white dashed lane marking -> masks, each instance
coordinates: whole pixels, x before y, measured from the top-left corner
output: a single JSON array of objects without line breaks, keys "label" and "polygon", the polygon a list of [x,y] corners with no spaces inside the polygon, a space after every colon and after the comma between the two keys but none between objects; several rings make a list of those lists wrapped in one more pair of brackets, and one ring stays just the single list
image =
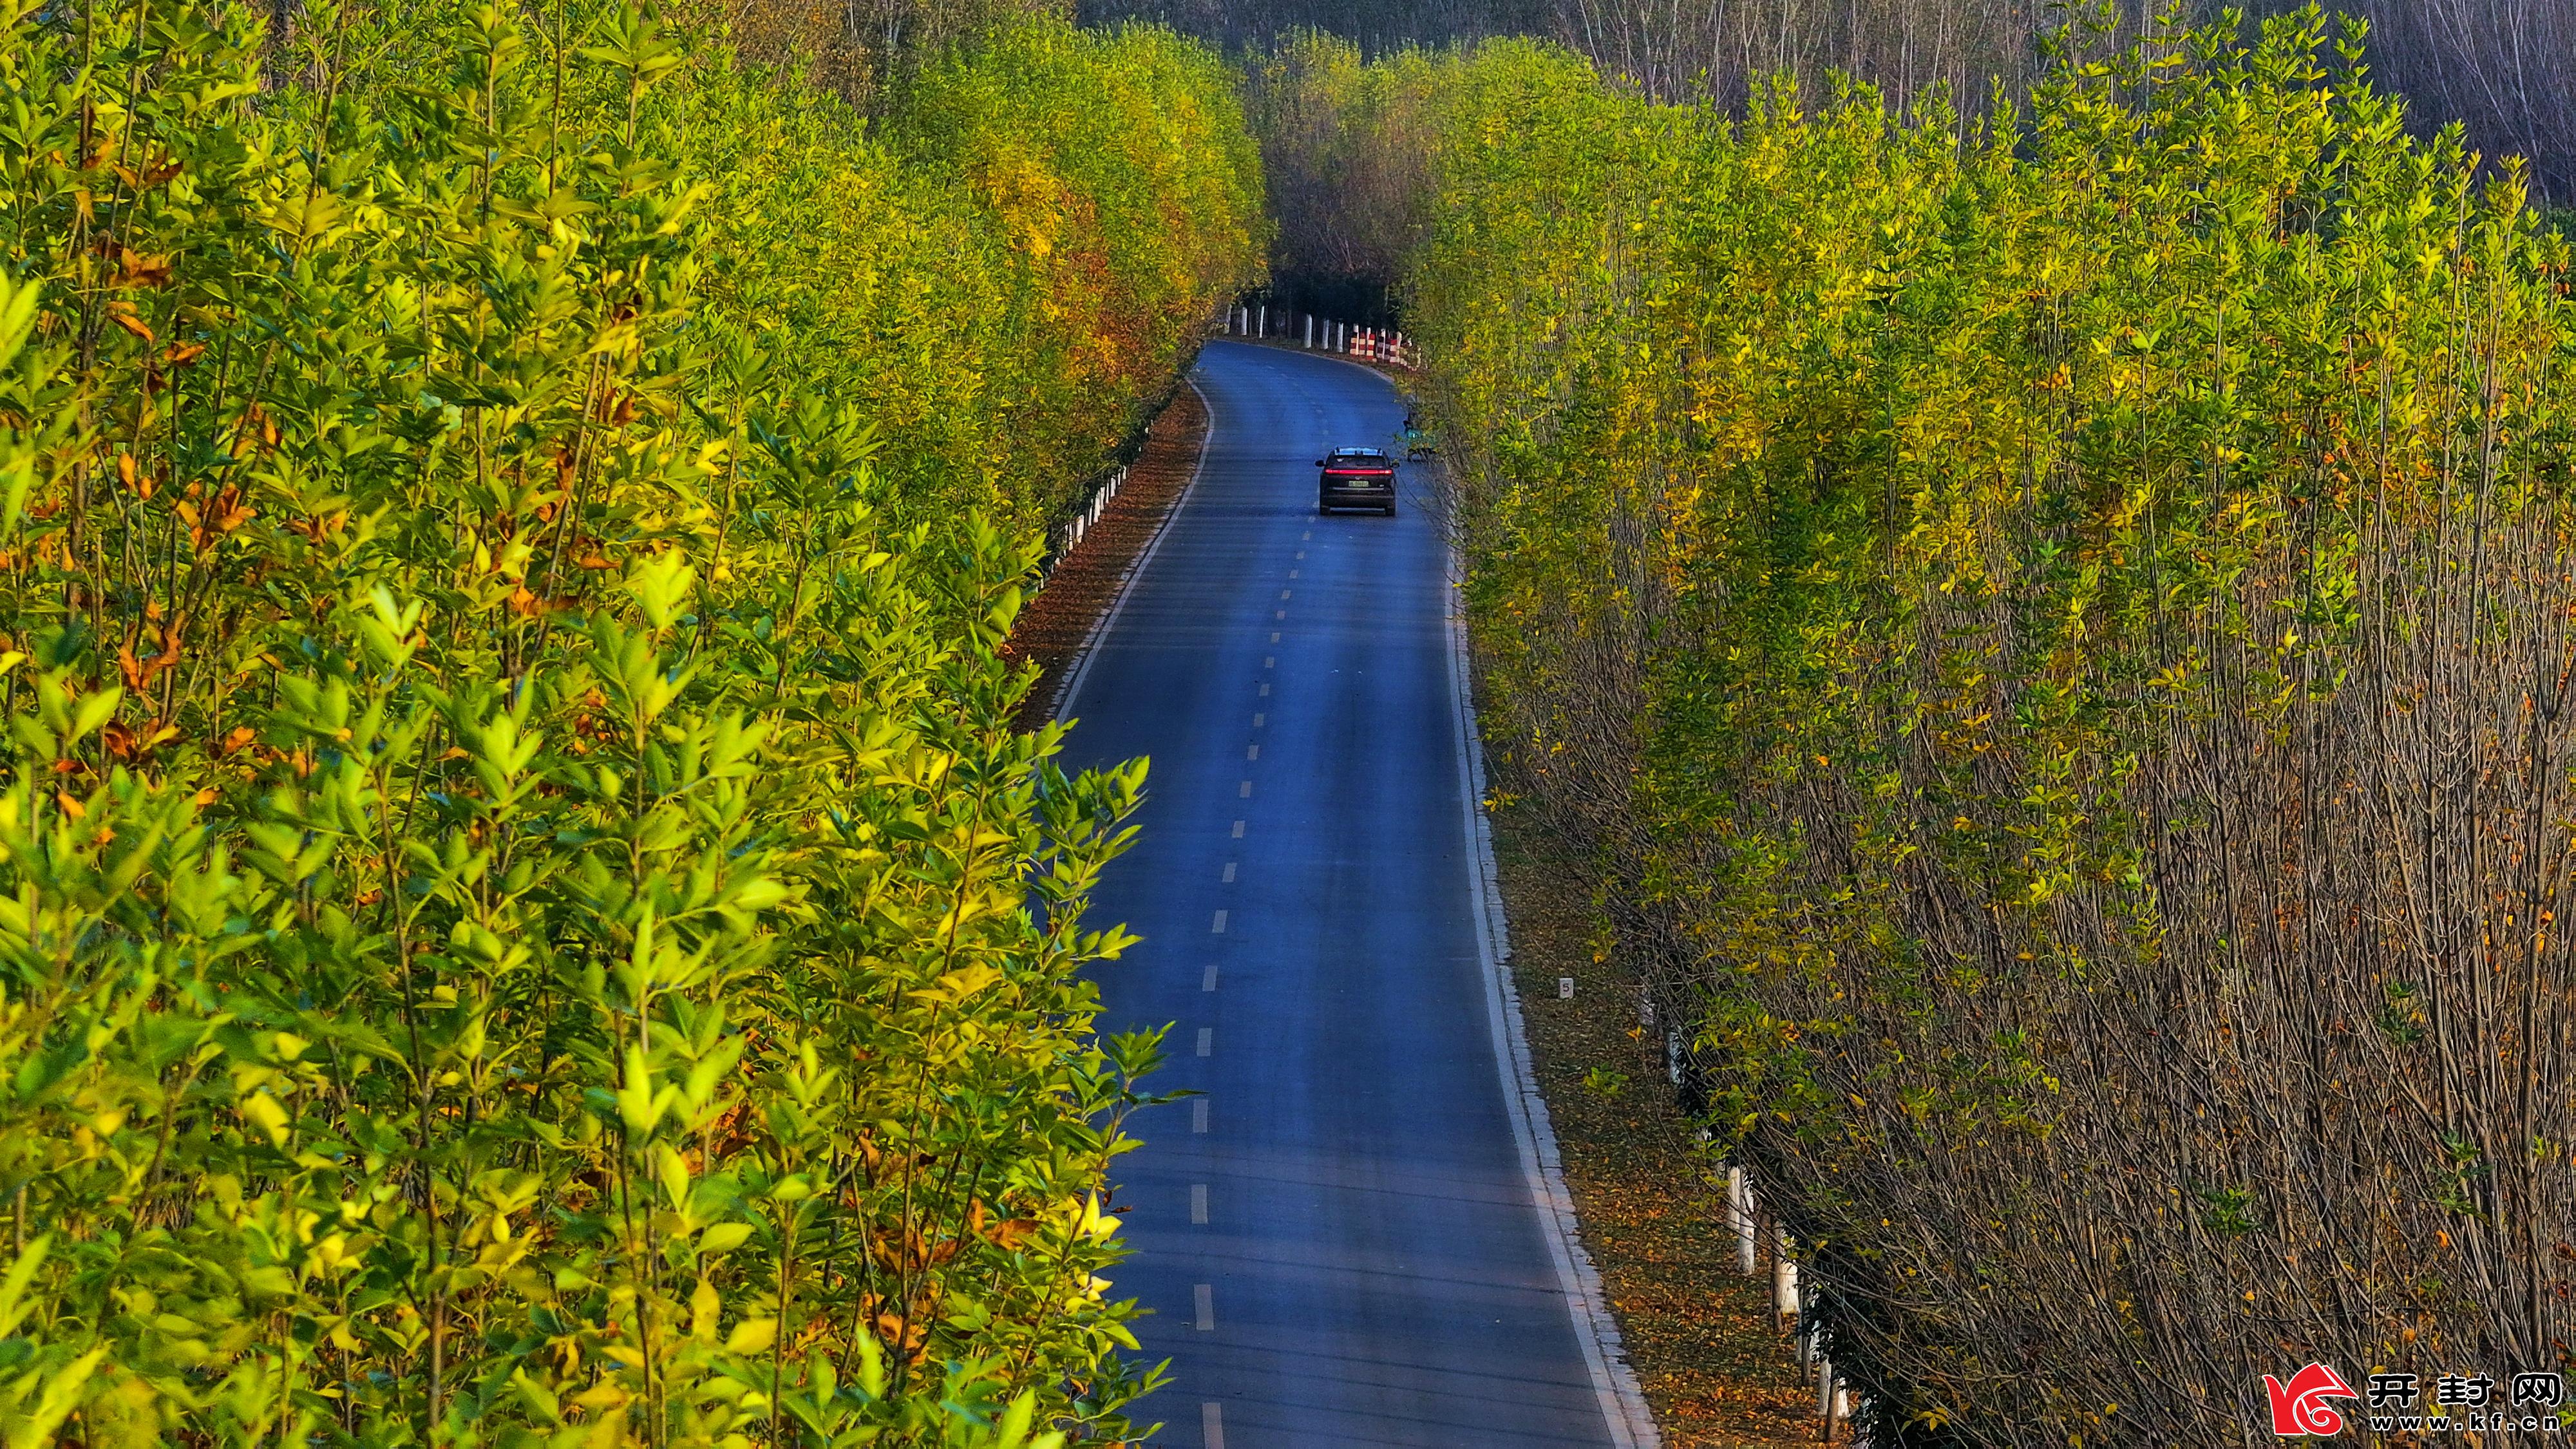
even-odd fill
[{"label": "white dashed lane marking", "polygon": [[1247,747],[1247,760],[1257,760],[1259,755],[1259,746],[1255,744]]},{"label": "white dashed lane marking", "polygon": [[1203,1225],[1209,1221],[1208,1212],[1208,1192],[1206,1184],[1192,1184],[1191,1191],[1190,1213],[1192,1224]]},{"label": "white dashed lane marking", "polygon": [[1193,1133],[1202,1134],[1208,1132],[1209,1102],[1204,1097],[1193,1101]]},{"label": "white dashed lane marking", "polygon": [[1248,798],[1252,791],[1252,782],[1245,780],[1239,784],[1239,798]]},{"label": "white dashed lane marking", "polygon": [[1198,1331],[1211,1331],[1215,1328],[1212,1295],[1212,1286],[1207,1284],[1194,1285],[1196,1319],[1195,1326]]},{"label": "white dashed lane marking", "polygon": [[1255,729],[1263,728],[1265,724],[1265,715],[1257,712],[1253,717],[1252,724]]},{"label": "white dashed lane marking", "polygon": [[1216,991],[1219,969],[1214,963],[1204,967],[1202,987],[1202,992],[1211,992]]},{"label": "white dashed lane marking", "polygon": [[1216,1402],[1205,1402],[1202,1406],[1203,1449],[1225,1449],[1221,1405]]},{"label": "white dashed lane marking", "polygon": [[1212,934],[1224,934],[1227,928],[1228,912],[1221,909],[1214,912],[1212,928]]},{"label": "white dashed lane marking", "polygon": [[1196,1056],[1206,1058],[1212,1055],[1213,1027],[1203,1027],[1198,1030],[1196,1046]]},{"label": "white dashed lane marking", "polygon": [[1229,862],[1224,868],[1222,879],[1223,883],[1233,883],[1236,877],[1238,866],[1236,862]]},{"label": "white dashed lane marking", "polygon": [[1263,683],[1259,688],[1259,696],[1265,698],[1269,696],[1271,686],[1267,683]]}]

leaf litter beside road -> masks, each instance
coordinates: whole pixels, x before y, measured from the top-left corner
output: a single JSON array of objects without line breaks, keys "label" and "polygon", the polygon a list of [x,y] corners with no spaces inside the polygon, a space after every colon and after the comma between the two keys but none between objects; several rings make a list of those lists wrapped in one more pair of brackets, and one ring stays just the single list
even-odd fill
[{"label": "leaf litter beside road", "polygon": [[1080,652],[1096,622],[1113,603],[1121,585],[1187,487],[1196,468],[1208,427],[1207,411],[1196,389],[1183,385],[1149,427],[1144,446],[1115,497],[1077,545],[1062,560],[1016,621],[1004,651],[1012,658],[1034,661],[1042,672],[1015,721],[1021,730],[1034,730],[1050,718],[1056,694],[1067,672],[1078,664]]}]

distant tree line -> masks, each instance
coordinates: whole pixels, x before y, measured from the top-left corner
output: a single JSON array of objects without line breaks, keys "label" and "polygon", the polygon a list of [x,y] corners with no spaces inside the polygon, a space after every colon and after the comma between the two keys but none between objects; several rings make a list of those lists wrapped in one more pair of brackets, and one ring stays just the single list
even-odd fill
[{"label": "distant tree line", "polygon": [[758,62],[796,66],[813,81],[880,114],[890,84],[909,73],[921,58],[936,56],[990,33],[997,27],[1028,18],[1070,16],[1067,0],[685,0],[675,8],[683,27],[703,32],[721,27],[740,54]]},{"label": "distant tree line", "polygon": [[2349,0],[2340,8],[2371,21],[2370,62],[2378,84],[2408,96],[2417,129],[2431,129],[2455,119],[2464,124],[2469,145],[2491,160],[2517,154],[2530,159],[2535,190],[2556,207],[2576,206],[2576,7],[2565,0]]},{"label": "distant tree line", "polygon": [[1393,286],[1425,226],[1433,188],[1429,157],[1437,121],[1423,92],[1436,64],[1433,51],[1406,48],[1368,65],[1355,43],[1320,29],[1294,32],[1248,60],[1245,85],[1246,111],[1262,149],[1264,178],[1274,222],[1270,251],[1271,294],[1292,308],[1377,327],[1399,322]]},{"label": "distant tree line", "polygon": [[1129,20],[1155,21],[1232,48],[1265,47],[1285,33],[1317,29],[1354,41],[1372,56],[1414,45],[1431,45],[1503,35],[1557,33],[1556,17],[1563,0],[1260,0],[1077,0],[1077,17],[1086,24],[1106,24]]},{"label": "distant tree line", "polygon": [[[2165,19],[2200,24],[2222,12],[2217,0],[2107,0],[2097,7],[2027,0],[1506,0],[1491,5],[1445,0],[1078,0],[1084,22],[1152,19],[1230,47],[1267,48],[1285,32],[1312,27],[1352,40],[1366,54],[1511,33],[1558,39],[1657,100],[1708,98],[1740,112],[1759,76],[1796,74],[1808,94],[1821,97],[1835,72],[1874,84],[1902,106],[1940,84],[1974,113],[1998,85],[2017,96],[2036,73],[2044,38],[2072,28],[2076,43],[2108,47],[2130,43]],[[2416,128],[2427,133],[2457,119],[2471,147],[2491,160],[2516,153],[2531,159],[2536,190],[2555,205],[2576,205],[2576,5],[2564,0],[2344,0],[2332,6],[2371,23],[2370,62],[2379,85],[2407,96]],[[862,0],[866,5],[943,6],[990,4],[997,0]],[[2294,0],[2238,0],[2256,15],[2296,11]]]}]

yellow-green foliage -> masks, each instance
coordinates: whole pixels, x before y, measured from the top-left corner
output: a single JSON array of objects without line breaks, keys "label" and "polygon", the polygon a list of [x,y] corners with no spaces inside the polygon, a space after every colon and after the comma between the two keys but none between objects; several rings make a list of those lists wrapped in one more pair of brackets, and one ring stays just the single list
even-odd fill
[{"label": "yellow-green foliage", "polygon": [[1206,50],[1160,29],[1127,30],[1112,38],[1068,28],[1032,26],[1013,31],[970,58],[927,67],[909,86],[893,141],[907,153],[962,178],[976,206],[991,216],[1011,253],[1026,260],[1005,347],[1021,374],[991,405],[1005,492],[1062,505],[1101,455],[1087,422],[1105,408],[1134,410],[1163,396],[1197,324],[1254,279],[1245,259],[1259,255],[1264,224],[1257,161],[1229,72]]},{"label": "yellow-green foliage", "polygon": [[2057,71],[2028,108],[1979,133],[1936,105],[1896,118],[1865,90],[1812,109],[1774,88],[1743,122],[1614,94],[1561,52],[1491,46],[1442,77],[1434,233],[1414,257],[1409,305],[1464,487],[1473,615],[1504,776],[1596,851],[1623,952],[1695,1020],[1716,1123],[1802,1240],[1837,1355],[1891,1416],[1974,1443],[2234,1444],[2269,1422],[2261,1378],[2322,1357],[2345,1373],[2562,1370],[2576,1336],[2570,967],[2571,613],[2568,248],[2527,214],[2513,167],[2481,187],[2452,135],[2427,143],[2327,45],[2313,11],[2262,31],[2166,32],[2145,57]]},{"label": "yellow-green foliage", "polygon": [[[1024,1445],[1130,1433],[1108,1172],[1155,1040],[1097,1040],[1085,967],[1127,943],[1080,918],[1142,785],[1142,765],[1066,778],[1055,732],[1010,730],[1026,675],[998,654],[1036,552],[1025,531],[1135,423],[1209,304],[1258,262],[1246,219],[1259,186],[1207,60],[1157,32],[1083,38],[1050,24],[942,63],[1008,117],[945,104],[948,130],[1074,115],[1231,211],[1145,242],[1124,231],[1140,180],[1066,163],[1051,173],[1064,250],[1100,259],[1068,321],[1042,311],[1048,270],[958,162],[867,142],[850,112],[660,34],[646,12],[617,4],[300,6],[292,34],[264,44],[257,8],[99,0],[29,12],[0,32],[0,662],[12,727],[0,825],[0,1418],[10,1443]],[[1103,113],[1025,58],[1046,54],[1136,99]]]},{"label": "yellow-green foliage", "polygon": [[789,107],[753,76],[690,91],[674,109],[716,187],[709,206],[731,220],[709,261],[719,305],[774,322],[762,339],[775,367],[796,369],[820,391],[857,402],[890,445],[879,469],[904,498],[981,507],[1023,527],[1047,522],[1074,503],[1124,436],[1103,419],[1137,422],[1166,396],[1204,318],[1256,278],[1264,228],[1259,170],[1230,74],[1212,53],[1156,27],[1104,33],[1030,22],[931,63],[906,85],[884,137],[860,142],[848,107],[818,92]]}]

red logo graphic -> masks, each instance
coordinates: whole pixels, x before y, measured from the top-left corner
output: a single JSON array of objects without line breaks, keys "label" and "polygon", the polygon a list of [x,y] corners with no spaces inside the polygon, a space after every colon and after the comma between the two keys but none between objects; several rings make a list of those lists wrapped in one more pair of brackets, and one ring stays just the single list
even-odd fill
[{"label": "red logo graphic", "polygon": [[2301,1435],[2334,1436],[2344,1427],[2344,1416],[2323,1402],[2328,1399],[2361,1397],[2333,1369],[2314,1361],[2298,1372],[2287,1385],[2267,1374],[2263,1377],[2270,1395],[2272,1430],[2277,1436],[2292,1437]]}]

